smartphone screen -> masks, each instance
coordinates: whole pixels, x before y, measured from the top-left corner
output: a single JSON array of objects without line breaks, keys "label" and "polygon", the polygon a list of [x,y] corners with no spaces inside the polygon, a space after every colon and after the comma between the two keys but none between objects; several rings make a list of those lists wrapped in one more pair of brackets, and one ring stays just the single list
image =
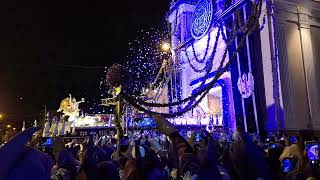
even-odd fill
[{"label": "smartphone screen", "polygon": [[44,137],[46,138],[42,138],[41,142],[41,146],[46,147],[53,147],[54,145],[54,139],[50,137]]},{"label": "smartphone screen", "polygon": [[276,148],[276,144],[272,143],[271,143],[269,147],[271,148],[269,149],[275,149]]},{"label": "smartphone screen", "polygon": [[298,142],[297,137],[293,136],[290,136],[289,139],[290,143],[295,144]]},{"label": "smartphone screen", "polygon": [[305,143],[306,150],[308,157],[309,161],[314,162],[319,160],[319,142],[313,141],[308,141],[306,142]]},{"label": "smartphone screen", "polygon": [[151,117],[144,117],[146,118],[142,118],[139,122],[136,122],[137,127],[141,129],[153,129],[157,128],[157,125],[155,123],[153,118]]},{"label": "smartphone screen", "polygon": [[195,141],[197,142],[201,141],[200,133],[198,131],[195,135]]},{"label": "smartphone screen", "polygon": [[283,160],[283,172],[286,173],[290,172],[292,169],[293,168],[292,161],[292,160],[287,158]]}]

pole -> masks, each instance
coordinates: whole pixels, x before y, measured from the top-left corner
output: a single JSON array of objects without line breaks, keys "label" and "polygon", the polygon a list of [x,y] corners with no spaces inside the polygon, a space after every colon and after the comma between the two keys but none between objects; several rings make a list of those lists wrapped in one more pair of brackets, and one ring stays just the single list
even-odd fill
[{"label": "pole", "polygon": [[116,108],[115,119],[116,120],[115,123],[117,130],[117,132],[120,139],[123,135],[123,129],[122,129],[120,121],[121,117],[121,99],[122,99],[120,95],[120,93],[117,98],[118,100],[116,104]]},{"label": "pole", "polygon": [[[240,95],[241,97],[242,111],[244,123],[245,132],[248,132],[247,127],[246,111],[245,109],[244,98]],[[239,78],[241,78],[241,72],[240,61],[239,54],[237,51],[237,58],[238,74]],[[236,36],[235,42],[235,46],[238,47],[238,41]],[[235,18],[234,16],[233,14],[233,18]]]},{"label": "pole", "polygon": [[312,124],[311,122],[313,118],[312,117],[312,112],[310,98],[310,93],[308,79],[308,73],[306,71],[305,58],[305,54],[303,45],[302,28],[301,18],[300,5],[297,7],[298,25],[299,35],[300,39],[301,51],[303,64],[304,78],[306,85],[306,90],[308,105],[308,126],[312,126]]},{"label": "pole", "polygon": [[[256,104],[255,96],[255,92],[253,90],[252,96],[251,94],[252,98],[254,113],[254,115],[256,128],[257,134],[259,134],[260,136],[258,121],[257,109]],[[249,46],[249,39],[247,35],[246,37],[246,47],[247,51],[248,61],[249,72],[252,73],[251,58]],[[244,21],[246,22],[247,20],[246,9],[245,5],[243,8],[244,14],[243,12],[244,16]]]},{"label": "pole", "polygon": [[47,113],[47,108],[45,104],[44,106],[44,119],[46,119]]}]

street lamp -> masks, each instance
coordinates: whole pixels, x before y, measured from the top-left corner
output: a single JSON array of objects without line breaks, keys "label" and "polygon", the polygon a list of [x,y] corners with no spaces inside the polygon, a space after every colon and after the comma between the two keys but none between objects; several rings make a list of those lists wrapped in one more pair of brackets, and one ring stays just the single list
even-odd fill
[{"label": "street lamp", "polygon": [[0,120],[3,118],[3,114],[0,114]]},{"label": "street lamp", "polygon": [[170,44],[166,42],[164,43],[163,43],[161,47],[163,51],[167,52],[168,51],[170,50]]},{"label": "street lamp", "polygon": [[11,128],[11,125],[9,124],[8,123],[7,128]]}]

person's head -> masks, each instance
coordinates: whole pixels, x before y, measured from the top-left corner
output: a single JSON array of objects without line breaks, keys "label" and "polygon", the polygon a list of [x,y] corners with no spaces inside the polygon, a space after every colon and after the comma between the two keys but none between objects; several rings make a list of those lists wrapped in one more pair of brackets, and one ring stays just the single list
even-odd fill
[{"label": "person's head", "polygon": [[117,139],[113,138],[110,139],[110,144],[113,145],[117,144]]},{"label": "person's head", "polygon": [[141,168],[142,166],[143,170],[142,169],[143,175],[141,176],[145,179],[150,180],[162,180],[166,179],[165,172],[162,166],[161,165],[160,159],[153,155],[146,155],[142,160]]},{"label": "person's head", "polygon": [[113,163],[107,161],[103,161],[103,162],[97,164],[97,177],[102,180],[119,180],[119,174],[116,167]]},{"label": "person's head", "polygon": [[100,147],[99,146],[95,146],[93,147],[94,149],[94,156],[96,159],[96,161],[97,163],[107,160],[106,154],[104,150]]},{"label": "person's head", "polygon": [[105,153],[106,158],[107,162],[109,160],[111,160],[111,156],[114,151],[113,149],[105,145],[106,146],[103,146],[101,147]]},{"label": "person's head", "polygon": [[151,169],[150,172],[148,172],[146,179],[151,180],[166,180],[169,178],[166,175],[164,170],[157,168],[153,168],[155,169]]},{"label": "person's head", "polygon": [[292,169],[289,173],[288,171],[288,175],[292,175],[297,173],[298,172],[302,170],[302,151],[298,145],[297,144],[293,144],[285,148],[280,157],[279,160],[283,165],[284,159],[290,159],[292,163]]},{"label": "person's head", "polygon": [[197,153],[197,157],[199,158],[199,162],[201,167],[207,167],[208,165],[208,156],[207,149],[205,148],[198,148]]},{"label": "person's head", "polygon": [[72,162],[72,163],[76,161],[75,156],[68,150],[65,149],[57,153],[56,154],[56,161],[58,166],[62,166],[64,164],[68,162]]},{"label": "person's head", "polygon": [[76,158],[70,150],[68,150],[64,149],[56,154],[56,162],[58,166],[58,168],[63,168],[69,171],[69,173],[71,177],[75,177],[77,173],[77,166],[79,165],[76,159]]}]

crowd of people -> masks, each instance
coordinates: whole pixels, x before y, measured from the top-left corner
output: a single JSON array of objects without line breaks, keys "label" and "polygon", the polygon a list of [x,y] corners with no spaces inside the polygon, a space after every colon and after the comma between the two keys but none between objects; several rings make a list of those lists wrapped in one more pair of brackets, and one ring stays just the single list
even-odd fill
[{"label": "crowd of people", "polygon": [[[320,179],[318,154],[313,154],[318,157],[311,160],[305,146],[308,141],[319,142],[315,137],[300,133],[295,136],[289,136],[282,134],[270,136],[263,141],[257,136],[248,134],[240,127],[231,135],[221,132],[209,132],[203,128],[183,129],[177,129],[163,117],[155,115],[154,120],[157,125],[157,130],[136,130],[128,131],[126,135],[120,137],[115,133],[111,132],[107,135],[102,137],[92,134],[83,140],[74,140],[67,142],[58,137],[54,138],[49,143],[41,138],[41,128],[37,127],[28,129],[20,133],[0,147],[0,180],[18,180],[22,179],[35,180],[49,179],[58,180],[93,180],[98,179],[105,180],[164,180],[171,179],[176,180],[239,179],[249,180],[266,179]],[[315,153],[319,153],[317,148]]]}]

